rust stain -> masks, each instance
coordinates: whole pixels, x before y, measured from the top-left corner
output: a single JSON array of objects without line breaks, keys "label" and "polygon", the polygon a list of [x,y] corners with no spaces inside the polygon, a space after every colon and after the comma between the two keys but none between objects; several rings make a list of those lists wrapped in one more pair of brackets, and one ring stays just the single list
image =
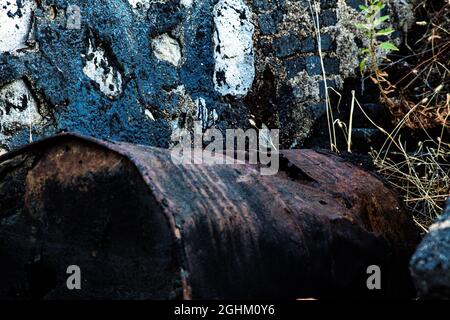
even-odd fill
[{"label": "rust stain", "polygon": [[[89,148],[79,143],[71,143],[63,148],[57,147],[51,147],[47,149],[32,170],[29,171],[26,180],[26,185],[25,202],[31,215],[38,216],[43,210],[43,203],[39,197],[45,187],[46,183],[50,180],[62,186],[74,183],[73,179],[77,177],[86,176],[85,174],[102,171],[115,171],[123,160],[119,155],[111,153],[104,149],[96,148]],[[86,186],[82,183],[78,182],[78,187],[80,192],[86,192]]]},{"label": "rust stain", "polygon": [[[125,143],[108,142],[69,133],[65,133],[30,145],[0,157],[0,164],[18,155],[39,151],[39,159],[26,176],[25,204],[33,217],[44,219],[46,200],[40,197],[49,181],[61,185],[75,185],[80,193],[88,190],[79,177],[89,177],[97,172],[120,173],[124,162],[130,163],[137,171],[159,206],[176,242],[183,299],[213,297],[239,297],[242,292],[266,298],[281,288],[294,297],[309,293],[311,279],[333,283],[333,279],[342,276],[334,266],[343,258],[358,265],[358,257],[340,247],[345,243],[355,250],[366,244],[367,256],[384,257],[384,253],[377,252],[379,247],[372,247],[374,237],[384,238],[393,247],[408,240],[411,222],[403,211],[396,194],[374,176],[331,155],[326,155],[310,150],[292,150],[280,151],[284,164],[276,176],[261,176],[257,166],[243,163],[231,165],[176,165],[171,160],[170,151]],[[293,283],[304,283],[303,292],[297,290]],[[92,254],[95,258],[100,254],[96,249]],[[361,234],[371,240],[361,241]],[[269,280],[275,274],[276,281]]]}]

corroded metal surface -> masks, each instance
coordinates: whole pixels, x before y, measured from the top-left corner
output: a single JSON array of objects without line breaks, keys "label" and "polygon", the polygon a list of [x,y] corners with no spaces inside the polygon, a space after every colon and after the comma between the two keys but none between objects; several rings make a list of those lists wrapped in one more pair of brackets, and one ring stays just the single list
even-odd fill
[{"label": "corroded metal surface", "polygon": [[[415,243],[415,233],[395,194],[374,176],[334,156],[307,150],[281,151],[280,172],[274,176],[260,176],[257,165],[176,165],[171,160],[170,151],[124,143],[111,143],[71,134],[61,134],[0,157],[0,259],[7,262],[0,266],[0,296],[4,297],[169,299],[174,298],[286,298],[409,294],[408,260]],[[65,287],[65,266],[78,263],[83,271],[85,289],[78,292],[68,291]],[[383,269],[383,290],[375,293],[366,289],[366,268],[373,263]],[[13,281],[26,284],[14,286]],[[48,280],[44,284],[36,278]]]}]

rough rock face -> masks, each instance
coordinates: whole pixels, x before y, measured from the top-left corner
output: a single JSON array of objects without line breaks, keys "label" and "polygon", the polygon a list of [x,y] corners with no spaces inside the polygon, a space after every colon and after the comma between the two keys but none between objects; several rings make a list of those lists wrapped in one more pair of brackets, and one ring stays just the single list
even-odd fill
[{"label": "rough rock face", "polygon": [[44,120],[39,112],[37,102],[31,93],[27,84],[22,80],[17,80],[4,86],[0,92],[0,125],[2,129],[0,133],[0,139],[5,139],[9,134],[19,130],[26,130],[24,129],[33,130],[33,126],[37,126]]},{"label": "rough rock face", "polygon": [[13,52],[22,49],[27,48],[27,42],[29,37],[33,35],[33,31],[31,27],[31,23],[33,11],[36,9],[36,3],[33,1],[26,1],[22,3],[18,1],[12,1],[10,2],[2,1],[0,13],[1,36],[0,39],[0,53]]},{"label": "rough rock face", "polygon": [[[10,101],[0,100],[0,110],[5,110],[12,124],[0,127],[0,149],[9,150],[25,143],[34,138],[65,130],[74,131],[104,139],[111,139],[165,147],[170,145],[171,135],[194,120],[201,120],[204,129],[215,124],[219,129],[249,127],[249,118],[253,117],[257,124],[281,129],[281,142],[284,147],[299,146],[309,134],[315,119],[325,111],[325,87],[322,75],[325,70],[328,86],[340,89],[345,78],[353,75],[358,62],[356,53],[362,41],[354,26],[357,16],[355,9],[362,0],[321,0],[317,9],[321,36],[320,47],[323,54],[323,69],[308,0],[157,0],[100,1],[90,0],[11,0],[0,6],[0,96],[11,95],[17,97]],[[388,7],[398,30],[407,29],[410,19],[407,2],[391,0]],[[30,118],[33,122],[24,126],[25,113],[34,110],[40,114]],[[26,101],[31,106],[10,107],[25,96],[33,98]]]},{"label": "rough rock face", "polygon": [[423,298],[433,298],[450,299],[450,201],[448,199],[446,211],[430,228],[429,234],[425,238],[419,246],[411,261],[410,268],[419,296]]}]

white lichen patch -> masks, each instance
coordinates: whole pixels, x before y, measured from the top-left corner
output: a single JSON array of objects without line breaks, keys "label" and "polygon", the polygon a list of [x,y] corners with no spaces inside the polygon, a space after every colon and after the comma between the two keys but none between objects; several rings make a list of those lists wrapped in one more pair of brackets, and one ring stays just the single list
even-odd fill
[{"label": "white lichen patch", "polygon": [[218,119],[218,115],[216,110],[215,109],[209,110],[206,105],[206,102],[204,98],[198,98],[195,100],[196,110],[196,116],[197,120],[201,122],[202,129],[205,130],[212,127],[217,121]]},{"label": "white lichen patch", "polygon": [[196,121],[196,106],[190,95],[186,91],[184,85],[181,85],[171,91],[169,95],[176,95],[178,98],[178,105],[174,111],[174,112],[170,114],[170,119],[169,121],[171,129],[171,136],[172,142],[177,141],[182,134],[183,130],[192,130],[194,127],[194,121]]},{"label": "white lichen patch", "polygon": [[220,0],[213,9],[215,31],[213,36],[214,46],[214,57],[215,61],[214,80],[215,90],[223,96],[230,95],[239,97],[247,94],[253,83],[255,76],[254,57],[253,40],[254,26],[252,22],[252,13],[243,0]]},{"label": "white lichen patch", "polygon": [[152,120],[150,121],[155,121],[155,119],[152,112],[150,110],[146,109],[145,110],[144,112],[148,119]]},{"label": "white lichen patch", "polygon": [[28,48],[27,42],[31,35],[32,30],[31,26],[32,22],[32,15],[37,6],[35,0],[2,0],[0,3],[0,52],[8,52],[13,53],[19,50]]},{"label": "white lichen patch", "polygon": [[0,88],[0,141],[3,141],[15,133],[23,129],[32,129],[36,126],[40,126],[43,122],[43,118],[39,113],[38,108],[38,104],[27,85],[23,80],[17,80]]},{"label": "white lichen patch", "polygon": [[152,0],[128,0],[129,3],[133,9],[143,8],[147,8],[149,7]]},{"label": "white lichen patch", "polygon": [[89,41],[89,46],[88,51],[85,57],[82,53],[82,57],[86,59],[86,64],[83,70],[84,74],[92,80],[98,84],[100,91],[109,97],[114,97],[119,96],[122,92],[122,76],[119,71],[113,68],[105,55],[104,49],[100,47],[94,48],[91,41]]},{"label": "white lichen patch", "polygon": [[186,8],[190,8],[193,4],[194,0],[180,0],[180,5],[184,6]]},{"label": "white lichen patch", "polygon": [[319,95],[320,92],[318,84],[322,81],[322,76],[314,76],[308,75],[307,71],[302,71],[294,77],[289,80],[289,83],[293,89],[293,94],[298,101],[304,101],[309,100],[314,102],[318,102],[320,100]]},{"label": "white lichen patch", "polygon": [[163,34],[158,36],[152,40],[152,45],[153,51],[156,57],[161,60],[166,61],[172,64],[177,67],[179,66],[181,59],[181,51],[180,46],[177,40],[172,38],[167,34]]},{"label": "white lichen patch", "polygon": [[446,219],[448,220],[441,221],[434,224],[430,227],[430,232],[439,231],[445,229],[449,229],[450,227],[450,219]]}]

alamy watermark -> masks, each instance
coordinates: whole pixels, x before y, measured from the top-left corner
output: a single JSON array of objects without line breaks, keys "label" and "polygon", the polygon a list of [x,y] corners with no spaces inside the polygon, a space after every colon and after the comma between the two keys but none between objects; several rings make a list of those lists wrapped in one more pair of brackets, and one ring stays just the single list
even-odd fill
[{"label": "alamy watermark", "polygon": [[379,266],[377,265],[369,265],[366,271],[368,275],[371,275],[367,278],[366,285],[369,290],[380,290],[381,288],[381,270]]},{"label": "alamy watermark", "polygon": [[69,276],[66,281],[66,285],[69,290],[81,290],[81,270],[79,266],[77,265],[71,265],[67,267],[66,273],[70,275]]},{"label": "alamy watermark", "polygon": [[203,132],[201,121],[195,121],[193,130],[182,129],[178,135],[172,137],[172,141],[176,143],[171,149],[171,155],[172,161],[176,164],[204,164],[208,165],[217,164],[246,164],[260,165],[260,171],[261,175],[274,175],[278,172],[279,166],[279,130],[264,128],[259,130],[251,128],[245,131],[242,129],[228,129],[223,132],[215,128],[210,128]]}]

